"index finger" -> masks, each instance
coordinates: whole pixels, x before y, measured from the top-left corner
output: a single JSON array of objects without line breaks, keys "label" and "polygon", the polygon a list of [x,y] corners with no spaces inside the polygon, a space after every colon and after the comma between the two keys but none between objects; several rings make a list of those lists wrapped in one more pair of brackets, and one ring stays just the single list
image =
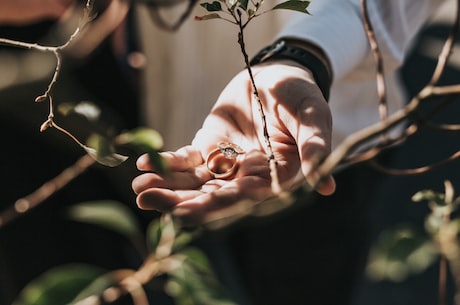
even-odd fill
[{"label": "index finger", "polygon": [[[191,146],[186,146],[174,152],[164,152],[160,153],[161,158],[164,160],[169,170],[174,171],[184,171],[188,169],[196,167],[204,162],[203,158],[199,150],[195,149]],[[155,171],[157,170],[151,161],[148,154],[144,154],[137,159],[136,165],[139,170],[146,171]]]}]

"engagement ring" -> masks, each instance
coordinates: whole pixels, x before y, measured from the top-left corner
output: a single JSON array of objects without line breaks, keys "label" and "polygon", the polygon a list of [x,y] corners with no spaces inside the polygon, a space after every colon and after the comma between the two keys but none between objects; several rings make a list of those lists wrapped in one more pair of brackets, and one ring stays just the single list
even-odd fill
[{"label": "engagement ring", "polygon": [[227,142],[219,142],[217,145],[221,152],[225,157],[229,159],[233,159],[237,157],[239,154],[243,154],[244,152],[242,148],[235,144]]},{"label": "engagement ring", "polygon": [[216,148],[209,153],[206,159],[206,165],[208,170],[215,178],[219,179],[223,179],[231,177],[236,171],[238,162],[237,157],[244,152],[242,148],[235,144],[227,142],[219,142]]}]

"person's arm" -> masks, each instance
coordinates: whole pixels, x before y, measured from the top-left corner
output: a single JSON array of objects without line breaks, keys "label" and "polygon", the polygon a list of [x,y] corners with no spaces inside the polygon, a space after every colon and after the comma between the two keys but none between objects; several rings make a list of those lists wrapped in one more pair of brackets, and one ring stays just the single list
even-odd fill
[{"label": "person's arm", "polygon": [[[192,222],[201,222],[212,214],[219,213],[242,200],[259,202],[273,195],[271,191],[271,177],[261,118],[247,71],[241,71],[224,89],[191,144],[173,152],[161,153],[169,167],[169,172],[163,176],[152,167],[148,155],[141,156],[136,164],[140,170],[145,172],[134,179],[132,185],[137,197],[137,203],[140,208],[164,211],[171,211],[176,216]],[[331,116],[328,105],[321,91],[316,84],[311,73],[295,62],[285,61],[268,61],[254,66],[253,71],[258,90],[263,103],[268,131],[277,164],[280,182],[284,189],[289,190],[296,179],[303,175],[309,181],[315,170],[316,163],[330,152]],[[226,161],[219,151],[215,152],[220,142],[237,144],[245,151],[234,160]],[[316,190],[323,195],[333,194],[335,187],[333,178],[328,176]],[[209,168],[217,173],[226,171],[224,165],[236,163],[235,169],[230,171],[230,177],[224,177],[211,173]],[[222,165],[222,171],[215,170],[217,166],[208,160],[208,155]]]},{"label": "person's arm", "polygon": [[[287,189],[300,171],[308,182],[315,173],[317,162],[331,152],[332,121],[330,109],[326,101],[328,86],[319,70],[326,70],[330,83],[347,76],[351,71],[355,71],[370,52],[360,13],[358,1],[336,0],[312,1],[310,10],[313,16],[302,15],[297,22],[287,27],[279,36],[283,40],[310,53],[317,59],[309,62],[287,55],[280,56],[275,45],[275,54],[256,60],[253,67],[256,84],[264,107],[266,121],[282,185]],[[137,164],[139,169],[146,172],[133,180],[133,188],[137,195],[137,203],[140,208],[171,211],[177,216],[197,222],[203,221],[210,213],[217,213],[238,201],[245,199],[260,201],[271,196],[271,180],[260,114],[252,90],[247,71],[242,71],[227,85],[190,146],[163,155],[170,168],[169,175],[159,175],[151,165],[147,155],[140,157]],[[415,0],[368,0],[371,7],[371,18],[383,21],[374,24],[377,36],[382,40],[386,58],[398,60],[398,50],[405,50],[418,29],[413,29],[401,38],[394,26],[422,25],[428,17],[429,12],[411,15],[412,10],[400,12],[411,4],[424,11],[434,7],[440,0],[427,1]],[[219,142],[235,143],[246,152],[238,156],[237,165],[228,177],[221,177],[210,172],[208,156],[223,158],[224,152],[214,152]],[[316,189],[320,194],[329,195],[335,191],[335,183],[332,177],[328,177]],[[418,22],[403,20],[407,17],[418,18]],[[396,16],[388,16],[394,9]],[[375,17],[379,12],[384,15]]]},{"label": "person's arm", "polygon": [[[279,34],[279,38],[293,38],[315,46],[323,50],[330,61],[335,80],[341,79],[356,69],[369,54],[370,50],[368,41],[363,24],[361,5],[360,0],[322,0],[320,1],[312,1],[308,9],[312,16],[305,16],[299,13]],[[367,3],[369,16],[383,56],[386,70],[390,72],[401,65],[416,35],[437,9],[444,0],[368,0]],[[373,74],[375,70],[369,69],[363,73]]]}]

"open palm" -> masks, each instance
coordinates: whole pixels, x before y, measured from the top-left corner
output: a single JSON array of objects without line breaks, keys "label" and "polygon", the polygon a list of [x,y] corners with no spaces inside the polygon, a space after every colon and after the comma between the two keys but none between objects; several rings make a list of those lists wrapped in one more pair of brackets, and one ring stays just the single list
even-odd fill
[{"label": "open palm", "polygon": [[[184,147],[175,152],[161,153],[169,168],[168,174],[159,175],[152,167],[147,155],[141,156],[136,163],[139,169],[145,172],[133,180],[133,190],[138,194],[137,203],[140,208],[164,211],[172,211],[175,215],[194,222],[202,222],[207,214],[217,212],[245,199],[259,202],[272,195],[271,188],[271,178],[261,115],[247,71],[242,71],[226,87],[190,145]],[[307,179],[314,169],[316,162],[330,152],[331,115],[327,104],[309,72],[291,62],[268,63],[252,68],[265,115],[267,128],[277,165],[278,177],[283,188],[289,188],[300,171]],[[227,179],[217,179],[207,170],[206,157],[222,141],[239,145],[245,152],[237,158],[238,168],[234,175]],[[333,178],[328,178],[316,189],[320,193],[326,195],[333,193],[335,188]]]}]

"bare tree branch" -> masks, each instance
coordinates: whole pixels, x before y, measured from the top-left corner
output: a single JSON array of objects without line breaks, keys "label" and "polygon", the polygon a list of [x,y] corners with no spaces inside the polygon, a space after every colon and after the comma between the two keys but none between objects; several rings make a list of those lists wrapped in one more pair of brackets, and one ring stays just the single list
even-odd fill
[{"label": "bare tree branch", "polygon": [[33,192],[30,194],[17,200],[14,205],[0,214],[0,228],[1,228],[22,215],[34,208],[60,190],[65,186],[95,163],[94,159],[88,155],[84,155],[73,165],[67,168],[58,175],[45,183]]},{"label": "bare tree branch", "polygon": [[384,71],[383,58],[380,51],[373,29],[371,21],[368,14],[367,5],[367,0],[361,0],[362,14],[363,15],[365,31],[369,41],[371,48],[373,54],[376,62],[377,74],[376,76],[379,111],[381,120],[385,120],[388,115],[388,107],[386,91],[386,85],[384,75]]},{"label": "bare tree branch", "polygon": [[374,160],[369,161],[369,164],[374,168],[384,173],[391,175],[416,175],[423,174],[446,165],[455,160],[460,159],[460,150],[453,154],[449,157],[438,162],[432,164],[417,168],[409,169],[399,169],[384,167],[379,164]]}]

